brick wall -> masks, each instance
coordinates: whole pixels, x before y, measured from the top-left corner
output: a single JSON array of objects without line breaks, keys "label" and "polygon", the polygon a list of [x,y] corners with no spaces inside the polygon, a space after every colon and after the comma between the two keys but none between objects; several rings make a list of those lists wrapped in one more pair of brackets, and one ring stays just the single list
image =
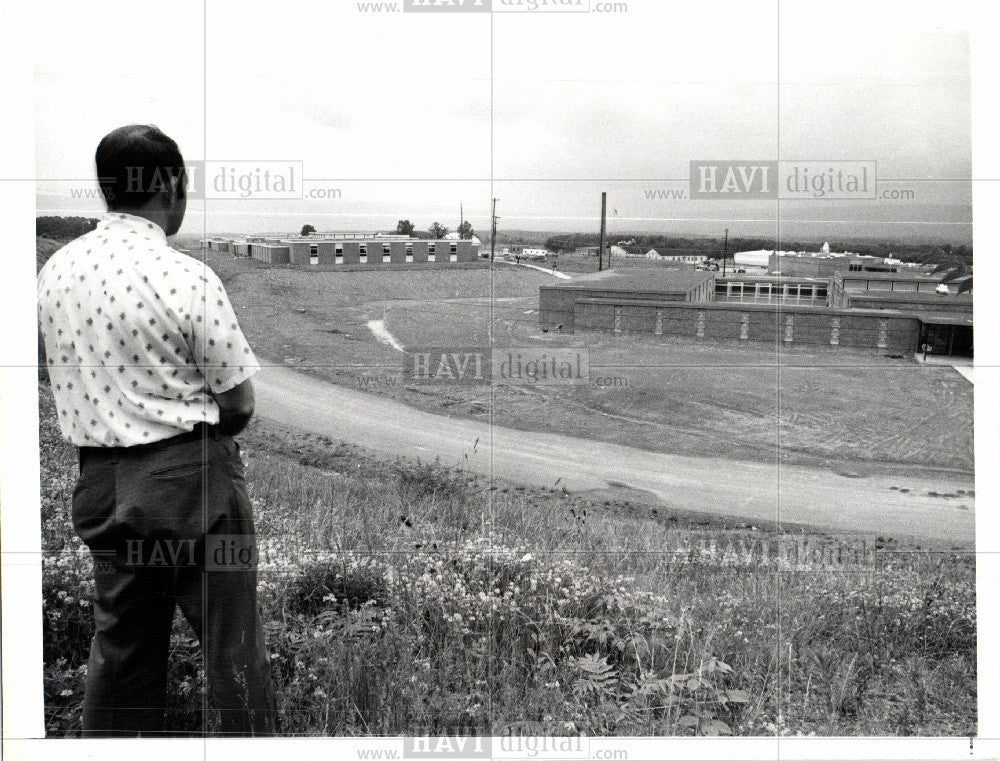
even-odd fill
[{"label": "brick wall", "polygon": [[[619,298],[625,301],[646,299],[660,301],[673,301],[682,302],[688,299],[689,295],[684,293],[630,292],[617,297],[603,288],[593,288],[554,286],[541,286],[539,298],[539,321],[542,326],[554,328],[561,325],[563,330],[570,332],[574,331],[575,313],[575,304],[582,299],[599,298]],[[707,290],[711,283],[707,282],[705,286]]]},{"label": "brick wall", "polygon": [[[841,346],[878,349],[902,352],[916,350],[919,336],[919,320],[904,315],[852,310],[766,305],[677,302],[654,300],[615,299],[606,297],[576,298],[571,318],[563,321],[563,330],[608,332],[616,334],[637,333],[688,337],[703,340],[737,340],[781,342],[787,344]],[[553,302],[553,308],[566,305]]]}]

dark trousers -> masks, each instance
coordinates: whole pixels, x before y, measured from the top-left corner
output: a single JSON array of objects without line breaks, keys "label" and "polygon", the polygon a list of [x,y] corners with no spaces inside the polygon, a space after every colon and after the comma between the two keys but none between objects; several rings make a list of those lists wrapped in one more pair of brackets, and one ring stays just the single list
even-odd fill
[{"label": "dark trousers", "polygon": [[95,564],[95,631],[88,666],[83,712],[84,736],[153,735],[164,731],[169,641],[177,605],[200,639],[207,683],[206,725],[226,734],[264,735],[276,732],[276,705],[256,595],[256,550],[253,520],[238,443],[210,428],[201,437],[136,448],[80,449],[80,475],[73,495],[73,526],[93,553]]}]

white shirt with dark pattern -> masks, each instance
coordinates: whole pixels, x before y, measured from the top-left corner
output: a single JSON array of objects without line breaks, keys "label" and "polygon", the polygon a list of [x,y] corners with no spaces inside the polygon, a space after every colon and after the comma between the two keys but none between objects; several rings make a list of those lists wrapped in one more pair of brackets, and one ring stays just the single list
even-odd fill
[{"label": "white shirt with dark pattern", "polygon": [[192,429],[197,422],[218,423],[220,410],[209,392],[224,393],[255,374],[260,367],[244,336],[219,278],[206,264],[170,248],[162,228],[140,217],[115,212],[107,215],[94,230],[57,250],[38,274],[38,314],[61,431],[67,439],[78,446],[129,446],[157,441]]}]

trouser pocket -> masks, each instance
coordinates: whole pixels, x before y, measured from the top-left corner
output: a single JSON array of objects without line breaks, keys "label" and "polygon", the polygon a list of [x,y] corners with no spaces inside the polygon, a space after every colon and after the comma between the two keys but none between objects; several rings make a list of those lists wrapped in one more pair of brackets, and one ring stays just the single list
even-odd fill
[{"label": "trouser pocket", "polygon": [[118,464],[116,474],[118,489],[116,513],[118,521],[138,537],[187,539],[201,536],[228,514],[231,502],[228,485],[230,481],[225,452],[218,440],[184,442],[134,457],[123,457]]}]

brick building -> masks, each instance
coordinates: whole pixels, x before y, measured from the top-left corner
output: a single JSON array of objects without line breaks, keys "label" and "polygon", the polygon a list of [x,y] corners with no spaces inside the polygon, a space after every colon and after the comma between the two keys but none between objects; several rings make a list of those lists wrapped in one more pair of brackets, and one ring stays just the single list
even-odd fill
[{"label": "brick building", "polygon": [[444,266],[478,261],[478,245],[472,240],[427,240],[392,234],[336,233],[324,233],[307,236],[271,237],[250,237],[243,239],[209,238],[202,242],[204,248],[231,253],[236,256],[250,257],[270,264],[357,268],[376,268],[411,264],[426,266]]},{"label": "brick building", "polygon": [[[752,298],[734,298],[734,281],[711,273],[655,269],[629,270],[620,273],[613,270],[540,287],[539,316],[541,326],[566,331],[591,331],[689,337],[702,340],[772,341],[788,344],[847,346],[905,353],[918,351],[927,343],[934,354],[972,354],[972,296],[917,291],[915,279],[907,279],[914,290],[858,289],[850,279],[841,304],[827,305],[829,280],[776,278],[754,281]],[[761,299],[763,283],[770,289]]]}]

